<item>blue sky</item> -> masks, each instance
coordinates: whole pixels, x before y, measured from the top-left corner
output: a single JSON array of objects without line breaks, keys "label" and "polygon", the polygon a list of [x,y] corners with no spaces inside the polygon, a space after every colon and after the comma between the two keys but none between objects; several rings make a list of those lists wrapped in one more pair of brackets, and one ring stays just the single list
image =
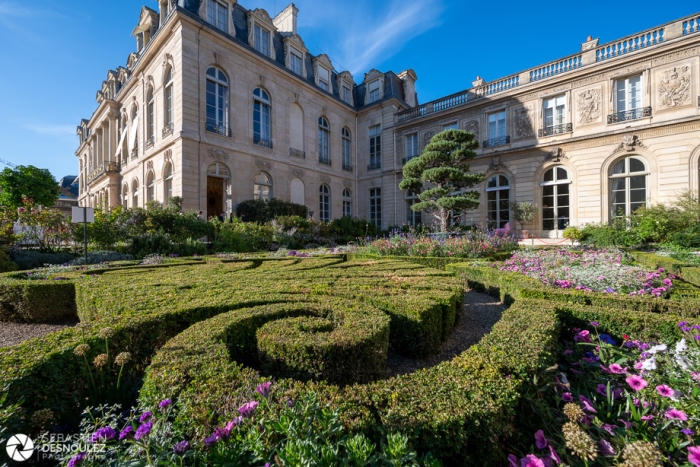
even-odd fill
[{"label": "blue sky", "polygon": [[[363,74],[373,68],[398,72],[411,67],[417,72],[419,100],[424,102],[468,88],[478,74],[489,81],[577,52],[588,35],[599,38],[603,43],[695,13],[688,2],[668,2],[661,7],[646,0],[625,8],[606,2],[572,2],[552,1],[491,3],[459,0],[298,0],[298,29],[308,48],[314,54],[325,52],[333,59],[337,70],[349,69],[360,82]],[[127,56],[136,46],[130,33],[135,26],[142,4],[157,8],[156,0],[0,0],[0,158],[19,164],[48,168],[57,178],[77,172],[75,128],[81,118],[89,118],[96,107],[95,95],[110,68],[125,64]],[[278,0],[239,0],[244,7],[280,11],[288,3]]]}]

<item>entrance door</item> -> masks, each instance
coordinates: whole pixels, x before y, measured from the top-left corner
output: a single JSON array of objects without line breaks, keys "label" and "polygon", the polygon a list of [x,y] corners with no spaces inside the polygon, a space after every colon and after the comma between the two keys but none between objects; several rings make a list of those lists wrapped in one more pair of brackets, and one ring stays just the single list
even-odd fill
[{"label": "entrance door", "polygon": [[207,219],[218,216],[224,213],[224,187],[225,179],[214,177],[207,177]]}]

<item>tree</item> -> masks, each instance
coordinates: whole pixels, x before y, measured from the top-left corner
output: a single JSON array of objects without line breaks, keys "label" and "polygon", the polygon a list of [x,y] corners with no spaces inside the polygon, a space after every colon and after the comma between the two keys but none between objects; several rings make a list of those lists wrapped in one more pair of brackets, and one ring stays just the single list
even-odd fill
[{"label": "tree", "polygon": [[[421,155],[407,162],[403,170],[403,179],[398,188],[404,190],[412,190],[418,194],[420,201],[411,206],[411,210],[428,212],[437,217],[442,232],[447,231],[449,217],[451,212],[456,213],[477,208],[479,204],[479,191],[461,191],[465,188],[470,188],[483,181],[485,175],[469,173],[469,167],[466,162],[477,156],[474,151],[478,146],[474,134],[461,130],[448,130],[434,136]],[[430,184],[430,188],[421,191],[425,183]]]},{"label": "tree", "polygon": [[17,208],[23,206],[23,199],[29,199],[35,204],[49,207],[54,205],[58,199],[59,195],[59,187],[56,180],[47,169],[42,169],[32,166],[18,166],[13,169],[7,168],[0,172],[0,204],[13,208]]}]

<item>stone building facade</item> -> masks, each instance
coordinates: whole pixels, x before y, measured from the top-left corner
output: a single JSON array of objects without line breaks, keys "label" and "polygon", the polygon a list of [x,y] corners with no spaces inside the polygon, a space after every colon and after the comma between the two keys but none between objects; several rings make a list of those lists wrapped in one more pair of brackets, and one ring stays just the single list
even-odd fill
[{"label": "stone building facade", "polygon": [[244,199],[273,197],[307,205],[317,220],[329,220],[346,214],[364,218],[383,227],[421,221],[410,209],[416,195],[399,190],[403,163],[419,154],[432,136],[449,127],[473,131],[481,144],[470,170],[485,173],[479,210],[466,213],[455,221],[502,226],[512,218],[509,201],[531,201],[539,206],[538,216],[525,227],[543,237],[558,237],[565,226],[608,221],[646,204],[672,201],[684,189],[700,189],[700,13],[604,45],[589,37],[578,53],[489,83],[478,77],[469,89],[419,106],[415,89],[416,73],[410,69],[400,73],[369,70],[358,85],[349,71],[337,72],[327,55],[313,56],[296,31],[298,9],[292,4],[272,19],[263,9],[248,10],[233,0],[161,0],[159,12],[143,7],[136,29],[137,51],[129,56],[126,66],[110,72],[97,95],[98,109],[79,126],[80,205],[143,207],[148,200],[166,201],[170,196],[182,196],[184,208],[214,215],[231,212]]}]

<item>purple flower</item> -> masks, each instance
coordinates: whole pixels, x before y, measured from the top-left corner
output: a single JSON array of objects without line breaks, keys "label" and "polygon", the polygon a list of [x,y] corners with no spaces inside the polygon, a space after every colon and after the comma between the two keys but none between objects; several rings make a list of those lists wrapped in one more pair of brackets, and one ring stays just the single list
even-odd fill
[{"label": "purple flower", "polygon": [[599,325],[600,324],[596,321],[592,321],[591,323],[590,321],[590,325],[593,327],[598,327]]},{"label": "purple flower", "polygon": [[601,453],[605,456],[612,456],[616,455],[616,452],[612,446],[609,442],[603,439],[600,440],[600,445]]},{"label": "purple flower", "polygon": [[626,378],[626,381],[630,387],[636,391],[639,391],[643,389],[648,386],[648,382],[639,376],[633,375]]},{"label": "purple flower", "polygon": [[256,391],[264,398],[268,397],[270,392],[270,388],[272,384],[271,382],[266,382],[261,384],[256,387]]},{"label": "purple flower", "polygon": [[573,354],[573,350],[569,349],[568,349],[563,352],[563,355],[568,356]]},{"label": "purple flower", "polygon": [[130,426],[126,426],[123,430],[122,429],[119,435],[119,440],[123,440],[131,436],[133,436],[134,430],[133,426],[129,425]]},{"label": "purple flower", "polygon": [[670,387],[666,385],[660,385],[655,387],[658,393],[662,396],[667,397],[673,397],[675,393],[675,391]]},{"label": "purple flower", "polygon": [[545,437],[543,430],[539,430],[534,434],[535,440],[535,444],[538,449],[544,449],[548,446],[548,441]]},{"label": "purple flower", "polygon": [[693,466],[700,467],[700,447],[692,446],[688,448],[688,460]]},{"label": "purple flower", "polygon": [[566,392],[562,394],[562,400],[565,402],[571,402],[573,401],[573,397],[571,393],[570,392]]},{"label": "purple flower", "polygon": [[545,467],[545,465],[543,461],[536,456],[532,454],[528,454],[527,456],[521,459],[521,463],[520,466],[523,467]]},{"label": "purple flower", "polygon": [[251,417],[254,413],[256,409],[259,404],[257,401],[252,401],[245,404],[238,409],[239,414],[243,417],[247,418]]},{"label": "purple flower", "polygon": [[636,426],[636,424],[632,422],[628,422],[622,419],[618,419],[618,421],[619,421],[624,425],[625,429],[629,429],[634,426]]},{"label": "purple flower", "polygon": [[137,429],[135,436],[134,436],[136,440],[143,438],[149,434],[150,434],[152,427],[152,422],[148,422],[143,424]]},{"label": "purple flower", "polygon": [[206,447],[210,448],[216,445],[219,441],[220,440],[216,432],[215,433],[208,437],[204,439],[204,443]]},{"label": "purple flower", "polygon": [[212,435],[221,440],[228,440],[231,430],[229,430],[225,428],[217,428]]},{"label": "purple flower", "polygon": [[295,401],[291,398],[289,399],[288,399],[286,404],[288,408],[290,408],[294,407],[295,403]]},{"label": "purple flower", "polygon": [[643,421],[648,421],[653,420],[654,416],[652,415],[644,415],[646,416],[642,416],[641,419]]},{"label": "purple flower", "polygon": [[561,460],[557,453],[552,446],[553,445],[549,445],[550,454],[550,458],[555,462],[558,464],[561,464]]},{"label": "purple flower", "polygon": [[614,429],[618,428],[618,426],[617,425],[607,424],[608,423],[601,425],[601,428],[605,430],[609,433],[614,436]]},{"label": "purple flower", "polygon": [[165,409],[171,405],[172,404],[172,400],[170,399],[165,399],[159,403],[159,408],[161,409]]},{"label": "purple flower", "polygon": [[67,467],[74,467],[79,465],[83,463],[87,455],[87,453],[85,452],[81,452],[72,457],[67,465]]},{"label": "purple flower", "polygon": [[581,403],[582,407],[585,411],[593,413],[597,413],[596,409],[593,407],[593,403],[589,399],[582,395],[579,395],[579,400]]},{"label": "purple flower", "polygon": [[602,396],[606,397],[607,395],[607,385],[600,383],[602,384],[598,384],[596,388],[596,392]]},{"label": "purple flower", "polygon": [[691,429],[683,429],[682,428],[681,433],[688,436],[692,436],[694,433],[695,432]]},{"label": "purple flower", "polygon": [[190,445],[189,441],[185,440],[176,444],[173,448],[174,453],[181,456],[184,455],[187,450],[189,450],[190,446]]},{"label": "purple flower", "polygon": [[685,321],[682,321],[677,324],[678,327],[683,327],[688,325],[689,323]]},{"label": "purple flower", "polygon": [[153,415],[152,412],[148,411],[142,414],[139,419],[139,422],[142,423],[146,422],[151,419],[152,415]]},{"label": "purple flower", "polygon": [[516,456],[512,454],[509,454],[508,457],[509,467],[518,467],[518,461]]},{"label": "purple flower", "polygon": [[671,409],[666,412],[665,417],[672,420],[676,420],[687,421],[688,417],[686,413],[680,410],[675,409]]},{"label": "purple flower", "polygon": [[91,435],[90,440],[91,443],[94,443],[98,441],[108,441],[114,439],[117,435],[115,430],[109,426],[101,428]]}]

